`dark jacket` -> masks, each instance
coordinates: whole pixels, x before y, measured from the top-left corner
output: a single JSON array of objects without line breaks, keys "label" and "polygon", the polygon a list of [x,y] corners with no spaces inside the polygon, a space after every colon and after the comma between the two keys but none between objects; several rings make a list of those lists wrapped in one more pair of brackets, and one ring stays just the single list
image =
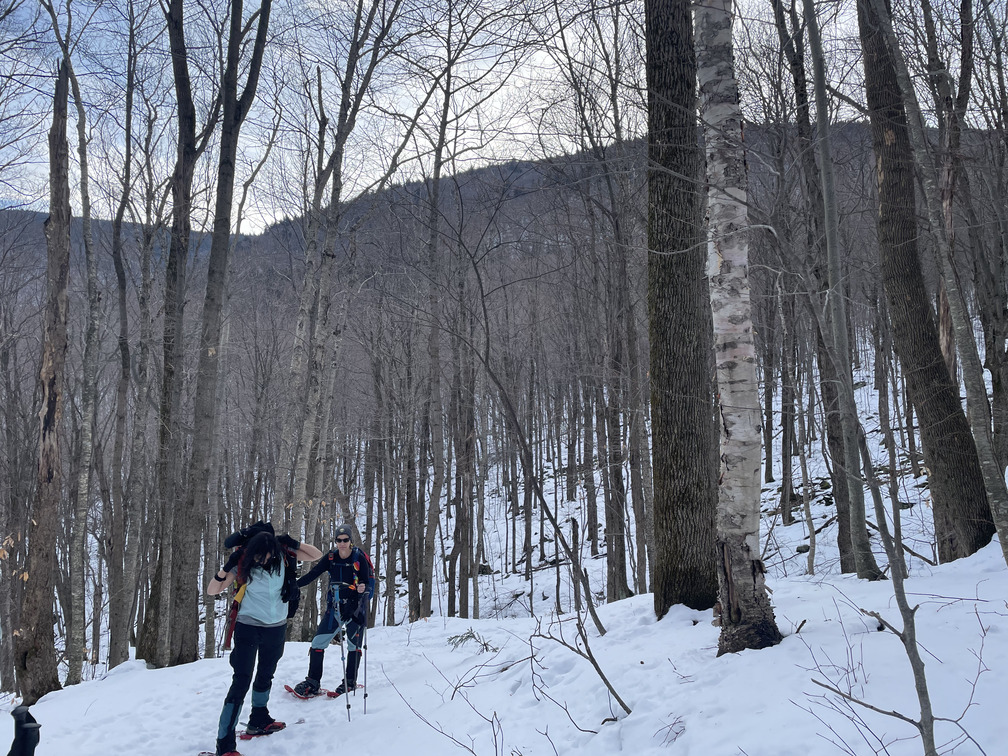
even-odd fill
[{"label": "dark jacket", "polygon": [[[329,572],[330,586],[339,589],[328,591],[327,610],[333,610],[334,594],[338,596],[340,617],[346,618],[366,616],[368,602],[374,591],[374,570],[369,558],[359,547],[354,547],[347,559],[341,559],[337,550],[331,550],[318,561],[309,572],[297,580],[299,588],[314,581],[324,572]],[[356,587],[363,583],[367,588],[364,593],[359,593]]]}]

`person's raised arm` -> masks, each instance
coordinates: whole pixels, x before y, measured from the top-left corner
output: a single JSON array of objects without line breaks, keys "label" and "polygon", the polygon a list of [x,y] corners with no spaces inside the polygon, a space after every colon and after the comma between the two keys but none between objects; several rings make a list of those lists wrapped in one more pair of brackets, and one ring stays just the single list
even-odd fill
[{"label": "person's raised arm", "polygon": [[235,551],[229,557],[222,568],[217,571],[211,578],[206,590],[207,594],[213,596],[221,593],[234,582],[237,574],[237,567],[240,556],[240,551]]},{"label": "person's raised arm", "polygon": [[293,538],[288,534],[284,534],[278,537],[278,542],[286,549],[296,557],[297,561],[314,561],[318,559],[322,556],[322,552],[313,545],[305,543],[300,543]]},{"label": "person's raised arm", "polygon": [[298,561],[314,561],[320,559],[323,553],[316,547],[310,544],[305,543],[301,543],[296,552]]},{"label": "person's raised arm", "polygon": [[[315,566],[304,575],[297,580],[298,587],[303,587],[319,577],[326,568],[326,562],[324,560],[318,562]],[[319,556],[321,556],[321,552],[319,552]]]}]

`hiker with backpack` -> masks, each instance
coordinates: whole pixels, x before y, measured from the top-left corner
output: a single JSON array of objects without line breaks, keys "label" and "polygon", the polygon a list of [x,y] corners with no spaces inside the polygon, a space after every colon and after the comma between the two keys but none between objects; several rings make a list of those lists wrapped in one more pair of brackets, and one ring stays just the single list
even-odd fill
[{"label": "hiker with backpack", "polygon": [[338,633],[343,632],[350,648],[346,655],[342,682],[329,695],[337,696],[355,688],[362,651],[364,634],[367,624],[368,603],[374,591],[374,571],[370,559],[364,551],[352,544],[352,528],[345,524],[336,529],[336,548],[330,551],[307,573],[296,582],[299,587],[309,584],[326,571],[329,576],[326,610],[321,619],[309,651],[309,667],[306,679],[295,686],[291,691],[300,698],[309,698],[320,694],[325,650]]},{"label": "hiker with backpack", "polygon": [[283,652],[290,601],[301,596],[295,586],[285,589],[291,560],[314,561],[323,555],[315,546],[298,542],[286,534],[276,537],[271,524],[259,522],[227,538],[224,544],[229,547],[237,546],[224,565],[211,579],[207,589],[208,595],[218,595],[237,581],[239,589],[236,599],[239,603],[234,625],[234,646],[229,658],[233,673],[231,686],[225,699],[219,722],[216,756],[240,756],[236,750],[236,726],[248,688],[252,686],[252,706],[244,739],[272,733],[284,728],[285,724],[272,719],[267,708],[274,673]]}]

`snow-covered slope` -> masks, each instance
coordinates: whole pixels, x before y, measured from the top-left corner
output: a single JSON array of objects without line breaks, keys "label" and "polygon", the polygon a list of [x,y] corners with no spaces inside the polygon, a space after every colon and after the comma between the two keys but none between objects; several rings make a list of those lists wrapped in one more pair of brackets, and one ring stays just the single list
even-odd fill
[{"label": "snow-covered slope", "polygon": [[[289,756],[338,751],[359,754],[608,754],[612,753],[776,756],[841,753],[920,754],[911,725],[847,704],[812,681],[828,682],[879,708],[915,717],[918,710],[909,668],[898,639],[858,611],[875,610],[900,625],[888,583],[868,583],[836,574],[823,577],[798,575],[771,579],[776,616],[786,638],[777,648],[716,658],[717,631],[708,613],[676,608],[657,623],[648,594],[599,608],[607,633],[600,638],[589,624],[589,642],[601,668],[633,713],[627,716],[611,698],[590,663],[548,635],[576,643],[573,618],[470,620],[437,618],[409,625],[375,629],[368,634],[367,700],[361,690],[350,698],[350,722],[342,699],[299,701],[279,690],[281,683],[301,680],[306,669],[307,643],[289,643],[279,668],[269,709],[289,724],[285,732],[239,744],[246,756]],[[907,584],[919,606],[918,622],[935,714],[959,722],[941,725],[939,741],[946,752],[959,741],[958,754],[999,753],[1008,739],[1008,718],[1004,712],[1004,680],[1008,667],[1008,575],[996,542],[972,558],[917,573]],[[32,710],[43,726],[38,754],[182,756],[213,747],[216,721],[231,676],[226,657],[170,669],[148,670],[139,662],[128,663],[101,678],[45,696]],[[326,682],[336,685],[340,650],[334,646],[327,655]],[[521,585],[513,577],[498,586],[498,595]]]}]

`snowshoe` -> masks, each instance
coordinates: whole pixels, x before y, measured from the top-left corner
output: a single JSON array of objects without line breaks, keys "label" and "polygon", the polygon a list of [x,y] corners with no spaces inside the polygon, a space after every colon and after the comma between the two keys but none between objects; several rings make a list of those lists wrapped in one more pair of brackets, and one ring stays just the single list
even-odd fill
[{"label": "snowshoe", "polygon": [[328,690],[321,688],[316,684],[314,686],[305,684],[310,682],[306,680],[293,687],[286,685],[284,686],[285,690],[295,697],[305,701],[321,695],[331,693]]},{"label": "snowshoe", "polygon": [[[342,682],[335,690],[329,691],[327,692],[327,696],[331,698],[336,698],[344,694],[345,690]],[[351,691],[355,690],[361,686],[352,685],[348,687]]]},{"label": "snowshoe", "polygon": [[243,740],[248,740],[255,737],[270,735],[285,728],[287,724],[275,720],[267,724],[261,726],[249,725],[244,733],[242,733],[238,736]]}]

